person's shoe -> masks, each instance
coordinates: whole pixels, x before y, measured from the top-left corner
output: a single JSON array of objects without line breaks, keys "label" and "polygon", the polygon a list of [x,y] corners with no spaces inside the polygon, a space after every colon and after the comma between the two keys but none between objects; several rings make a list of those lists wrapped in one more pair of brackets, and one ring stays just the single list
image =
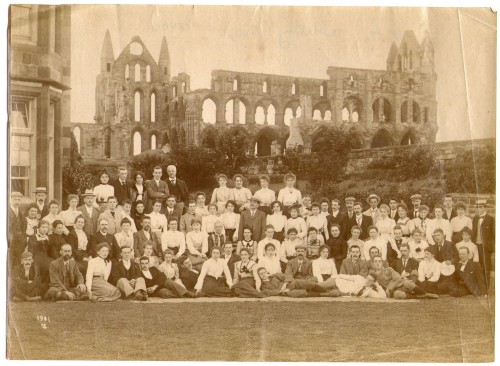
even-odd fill
[{"label": "person's shoe", "polygon": [[196,298],[196,294],[188,291],[188,292],[185,293],[183,297],[190,298]]},{"label": "person's shoe", "polygon": [[140,293],[142,292],[137,291],[139,292],[136,292],[133,296],[132,298],[131,296],[131,300],[142,301],[143,296],[144,295]]},{"label": "person's shoe", "polygon": [[90,297],[88,293],[85,293],[83,294],[74,300],[77,301],[85,301],[89,300]]},{"label": "person's shoe", "polygon": [[68,295],[63,291],[61,291],[59,295],[58,293],[58,297],[57,300],[62,301],[69,301],[70,299]]}]

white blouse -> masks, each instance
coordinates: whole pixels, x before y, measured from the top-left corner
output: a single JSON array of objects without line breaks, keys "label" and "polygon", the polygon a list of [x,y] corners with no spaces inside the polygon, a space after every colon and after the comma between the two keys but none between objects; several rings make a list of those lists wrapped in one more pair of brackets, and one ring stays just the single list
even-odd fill
[{"label": "white blouse", "polygon": [[185,252],[186,248],[186,242],[184,233],[180,231],[176,230],[176,231],[169,230],[162,233],[161,239],[162,251],[171,248],[179,248],[177,255],[178,258]]},{"label": "white blouse", "polygon": [[472,225],[472,220],[470,217],[463,215],[465,216],[459,217],[461,216],[457,216],[451,219],[451,224],[452,232],[459,232],[465,227],[469,227],[472,231],[473,226]]},{"label": "white blouse", "polygon": [[148,215],[151,219],[151,229],[157,232],[167,230],[168,228],[168,224],[166,216],[164,214],[155,212],[153,211]]},{"label": "white blouse", "polygon": [[128,247],[133,249],[134,245],[134,237],[132,231],[127,232],[126,234],[124,231],[120,231],[122,232],[116,233],[114,235],[117,242],[120,247]]},{"label": "white blouse", "polygon": [[265,246],[270,243],[274,245],[275,247],[275,254],[278,258],[281,254],[281,244],[278,240],[274,239],[271,239],[265,238],[259,242],[257,246],[257,257],[259,260],[265,257]]},{"label": "white blouse", "polygon": [[270,204],[276,200],[276,193],[272,190],[268,188],[262,188],[255,192],[254,197],[260,200],[260,205],[263,206],[270,206]]},{"label": "white blouse", "polygon": [[278,197],[278,201],[279,201],[285,206],[290,206],[296,203],[301,203],[302,197],[301,192],[295,188],[291,188],[285,187],[279,191]]},{"label": "white blouse", "polygon": [[224,213],[219,216],[221,217],[219,217],[223,224],[225,229],[235,229],[237,232],[238,230],[240,219],[240,214],[237,214],[233,212],[224,212]]},{"label": "white blouse", "polygon": [[248,203],[252,195],[251,191],[247,188],[246,187],[242,187],[240,188],[233,188],[233,191],[234,199],[238,205],[242,205]]},{"label": "white blouse", "polygon": [[260,259],[259,259],[258,263],[259,267],[264,267],[270,275],[272,275],[278,273],[282,273],[281,266],[280,262],[277,256],[270,258],[266,256]]},{"label": "white blouse", "polygon": [[216,215],[211,214],[206,216],[202,217],[202,226],[201,230],[207,233],[210,233],[215,232],[214,226],[216,221],[221,221],[219,217]]},{"label": "white blouse", "polygon": [[202,254],[207,254],[208,250],[208,234],[202,231],[198,232],[191,231],[186,234],[186,245],[189,252],[193,255],[202,256]]},{"label": "white blouse", "polygon": [[225,277],[227,285],[232,288],[233,284],[231,274],[229,269],[224,259],[217,259],[211,258],[204,262],[197,282],[195,286],[195,290],[202,290],[204,280],[207,275],[211,276],[217,279],[222,276],[223,273]]},{"label": "white blouse", "polygon": [[144,185],[141,185],[135,184],[135,186],[137,190],[138,194],[136,200],[137,201],[143,201],[144,187]]},{"label": "white blouse", "polygon": [[333,277],[338,274],[333,258],[327,259],[320,257],[312,261],[312,268],[313,274],[317,279],[319,284],[324,281],[322,275],[329,275]]},{"label": "white blouse", "polygon": [[396,222],[391,218],[390,217],[382,218],[380,217],[375,225],[378,229],[380,237],[393,237],[393,229],[395,225],[396,227]]},{"label": "white blouse", "polygon": [[296,255],[296,247],[300,245],[303,245],[303,240],[299,239],[301,238],[297,238],[293,241],[288,240],[290,239],[285,239],[281,245],[281,253],[280,257],[283,262],[287,262],[289,261],[285,258],[287,257]]},{"label": "white blouse", "polygon": [[304,219],[300,217],[295,218],[295,219],[290,217],[286,222],[285,235],[291,227],[297,229],[298,233],[298,237],[302,239],[302,238],[306,237],[307,233],[307,227],[306,223]]},{"label": "white blouse", "polygon": [[326,216],[320,214],[316,216],[312,215],[307,217],[307,228],[313,227],[317,229],[319,234],[320,233],[325,233],[326,238],[328,241],[329,236],[328,229],[327,225],[328,225]]},{"label": "white blouse", "polygon": [[75,230],[74,230],[77,235],[78,241],[78,250],[86,251],[88,243],[88,238],[84,231],[75,228]]},{"label": "white blouse", "polygon": [[283,232],[287,222],[287,217],[280,212],[278,214],[274,213],[270,215],[267,215],[266,220],[266,225],[273,225],[275,233],[276,232]]},{"label": "white blouse", "polygon": [[87,269],[86,278],[86,286],[89,292],[92,288],[92,283],[93,277],[100,277],[107,281],[109,277],[111,270],[112,265],[111,261],[107,261],[99,256],[89,260]]},{"label": "white blouse", "polygon": [[76,217],[80,216],[83,213],[75,208],[75,209],[68,208],[67,210],[63,211],[60,212],[60,218],[61,216],[63,222],[66,227],[73,227]]},{"label": "white blouse", "polygon": [[[425,254],[424,250],[429,246],[427,242],[425,240],[421,240],[418,244],[412,239],[408,240],[408,244],[410,247],[410,257],[411,257],[419,261],[425,258]],[[417,249],[421,249],[418,252]]]},{"label": "white blouse", "polygon": [[109,197],[114,196],[114,188],[112,185],[108,184],[100,184],[96,186],[95,186],[93,190],[93,194],[95,195],[94,202],[105,201],[107,201]]}]

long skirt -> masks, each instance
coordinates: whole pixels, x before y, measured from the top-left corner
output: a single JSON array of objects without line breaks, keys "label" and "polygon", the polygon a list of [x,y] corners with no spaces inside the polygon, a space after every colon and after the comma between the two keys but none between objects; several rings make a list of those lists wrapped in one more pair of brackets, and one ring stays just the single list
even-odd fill
[{"label": "long skirt", "polygon": [[250,277],[244,277],[246,278],[241,278],[234,286],[235,294],[242,298],[260,298],[264,297],[260,292],[256,290],[255,286],[255,282],[254,278]]},{"label": "long skirt", "polygon": [[225,278],[221,277],[217,279],[215,277],[207,275],[204,280],[203,284],[202,291],[207,297],[231,297],[231,291],[226,283]]},{"label": "long skirt", "polygon": [[121,297],[121,292],[117,288],[106,281],[100,277],[94,277],[92,281],[92,285],[91,289],[92,293],[91,300],[95,302],[108,302],[116,300]]},{"label": "long skirt", "polygon": [[237,229],[225,229],[226,240],[229,242],[233,243],[233,237],[236,230]]}]

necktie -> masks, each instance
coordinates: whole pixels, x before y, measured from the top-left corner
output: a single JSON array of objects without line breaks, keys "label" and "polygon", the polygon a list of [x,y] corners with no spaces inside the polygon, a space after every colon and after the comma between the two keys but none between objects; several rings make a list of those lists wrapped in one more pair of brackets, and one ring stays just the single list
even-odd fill
[{"label": "necktie", "polygon": [[406,269],[406,266],[407,260],[403,260],[403,268]]},{"label": "necktie", "polygon": [[357,217],[356,216],[356,220],[359,227],[361,224],[361,216]]},{"label": "necktie", "polygon": [[303,262],[299,262],[298,272],[303,272],[301,271],[302,267],[301,269],[302,263]]},{"label": "necktie", "polygon": [[111,214],[114,218],[115,216],[115,212],[111,212]]},{"label": "necktie", "polygon": [[175,179],[172,179],[170,180],[172,184],[175,184]]}]

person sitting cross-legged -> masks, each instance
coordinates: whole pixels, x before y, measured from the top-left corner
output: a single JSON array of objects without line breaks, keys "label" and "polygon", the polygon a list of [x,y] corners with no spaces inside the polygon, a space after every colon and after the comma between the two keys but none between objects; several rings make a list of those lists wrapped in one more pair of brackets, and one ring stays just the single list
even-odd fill
[{"label": "person sitting cross-legged", "polygon": [[405,279],[409,279],[416,283],[418,275],[419,262],[415,259],[410,256],[410,247],[408,243],[404,243],[400,245],[401,258],[396,259],[392,262],[391,267]]},{"label": "person sitting cross-legged", "polygon": [[[183,285],[190,291],[195,291],[194,287],[195,287],[198,280],[199,272],[194,268],[190,259],[187,255],[185,255],[179,258],[179,275]],[[203,294],[198,294],[199,298],[203,296]]]},{"label": "person sitting cross-legged", "polygon": [[131,261],[132,253],[132,248],[128,246],[121,246],[121,259],[113,263],[109,280],[110,283],[119,289],[123,296],[127,299],[131,299],[141,301],[147,301],[146,285],[143,277],[141,277],[141,271],[139,265],[132,260]]},{"label": "person sitting cross-legged", "polygon": [[384,289],[386,291],[387,297],[392,297],[399,300],[406,299],[425,298],[436,299],[440,297],[438,295],[426,292],[412,281],[407,279],[402,279],[400,275],[393,269],[389,267],[383,267],[383,261],[381,256],[375,256],[373,259],[373,269],[377,276],[377,281]]},{"label": "person sitting cross-legged", "polygon": [[17,301],[38,301],[42,299],[47,290],[47,284],[42,282],[38,269],[33,262],[33,255],[29,252],[24,252],[21,257],[21,265],[16,269],[12,275],[11,296],[12,300]]},{"label": "person sitting cross-legged", "polygon": [[80,271],[76,262],[72,257],[72,248],[70,244],[62,244],[60,251],[60,258],[57,259],[51,262],[49,266],[49,274],[50,278],[49,289],[46,294],[46,299],[51,300],[89,300],[89,294],[84,283],[84,279]]},{"label": "person sitting cross-legged", "polygon": [[256,290],[256,282],[260,281],[257,274],[257,264],[253,261],[250,258],[251,253],[249,249],[243,248],[240,251],[241,260],[234,264],[234,277],[233,281],[235,293],[238,296],[244,298],[260,298],[265,296]]},{"label": "person sitting cross-legged", "polygon": [[211,258],[203,263],[197,283],[195,287],[197,294],[202,292],[209,297],[228,297],[232,296],[231,288],[233,287],[233,283],[230,271],[226,262],[224,259],[220,258],[221,254],[221,249],[218,247],[214,247],[211,254],[212,254]]},{"label": "person sitting cross-legged", "polygon": [[437,293],[437,284],[439,280],[441,272],[441,263],[435,260],[435,245],[430,247],[426,247],[424,251],[424,259],[419,262],[418,275],[418,279],[417,284],[425,291],[429,293]]},{"label": "person sitting cross-legged", "polygon": [[183,286],[172,280],[168,279],[165,274],[155,267],[150,267],[149,261],[148,257],[144,256],[140,258],[140,263],[141,275],[144,279],[146,286],[146,290],[149,297],[172,298],[178,298],[187,297],[192,298],[197,296],[194,293],[190,292]]}]

